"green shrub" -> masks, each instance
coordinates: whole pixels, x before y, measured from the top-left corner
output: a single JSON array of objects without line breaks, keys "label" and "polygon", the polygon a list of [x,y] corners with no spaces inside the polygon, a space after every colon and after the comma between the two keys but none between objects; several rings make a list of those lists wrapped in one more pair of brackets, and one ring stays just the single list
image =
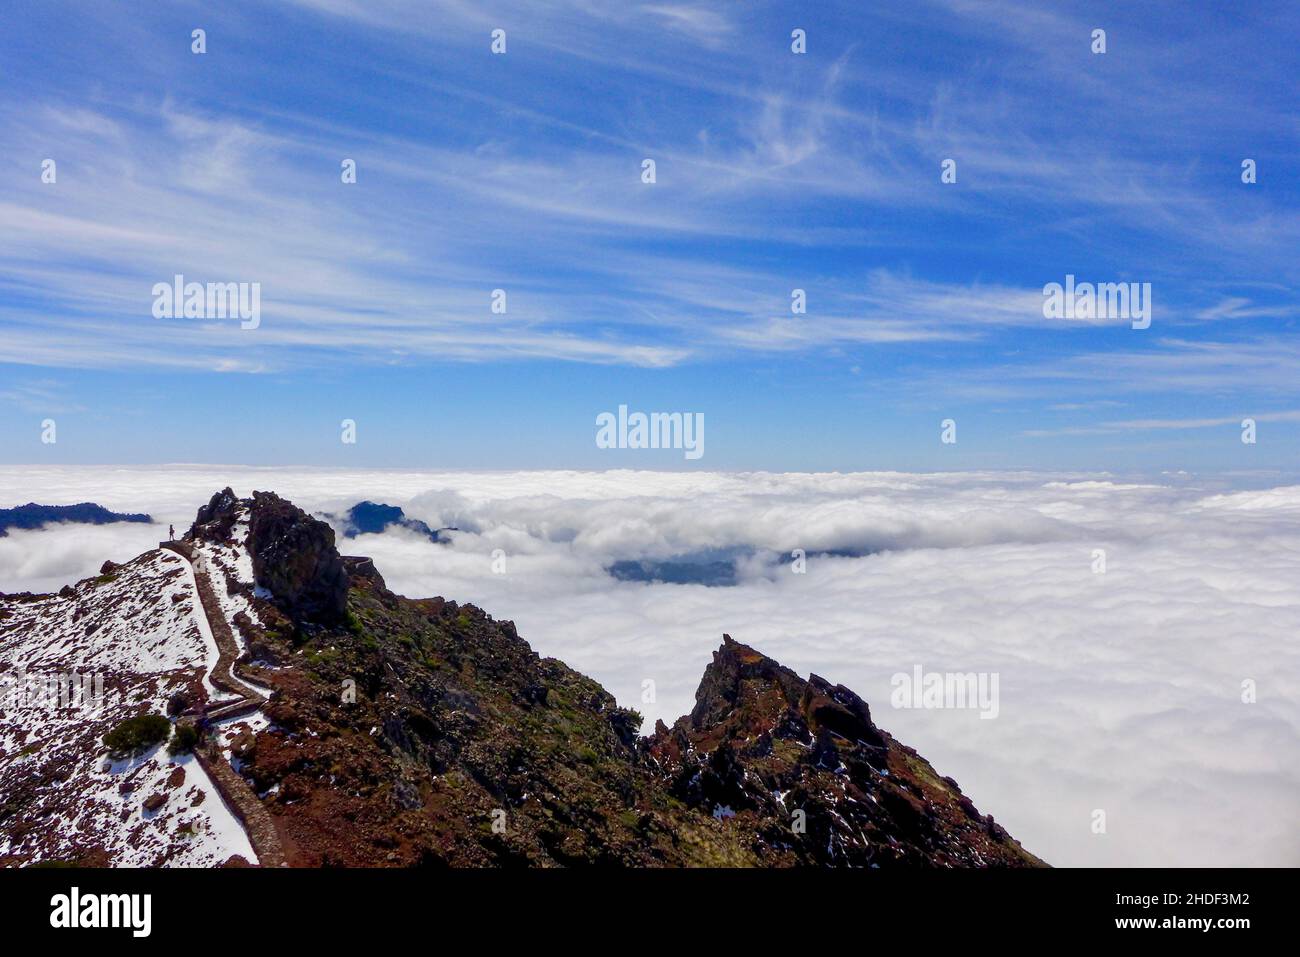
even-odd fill
[{"label": "green shrub", "polygon": [[168,748],[170,754],[174,755],[192,752],[198,744],[200,737],[198,730],[192,723],[179,723],[174,728]]},{"label": "green shrub", "polygon": [[608,718],[615,732],[624,745],[632,746],[639,735],[644,718],[637,710],[615,706],[608,714]]},{"label": "green shrub", "polygon": [[161,715],[148,714],[129,718],[119,723],[103,737],[103,741],[112,756],[118,758],[139,754],[156,744],[166,740],[171,729],[171,723]]}]

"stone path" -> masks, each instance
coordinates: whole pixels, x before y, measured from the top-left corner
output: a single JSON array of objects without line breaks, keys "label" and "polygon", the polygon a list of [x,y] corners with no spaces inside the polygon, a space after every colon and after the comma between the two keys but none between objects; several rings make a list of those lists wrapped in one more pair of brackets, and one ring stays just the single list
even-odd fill
[{"label": "stone path", "polygon": [[219,790],[228,805],[244,826],[259,863],[262,867],[281,867],[288,866],[282,846],[270,815],[245,781],[222,756],[218,747],[213,743],[195,750],[195,757]]},{"label": "stone path", "polygon": [[[238,679],[235,674],[240,650],[218,599],[207,571],[196,566],[193,548],[185,541],[160,542],[161,548],[171,551],[185,559],[192,567],[200,605],[218,649],[218,660],[209,673],[209,680],[214,687],[239,697],[234,701],[205,706],[203,717],[209,722],[253,713],[265,705],[266,697]],[[216,744],[210,742],[195,749],[195,756],[234,813],[243,824],[262,867],[287,866],[283,849],[270,815],[247,783],[223,757]]]}]

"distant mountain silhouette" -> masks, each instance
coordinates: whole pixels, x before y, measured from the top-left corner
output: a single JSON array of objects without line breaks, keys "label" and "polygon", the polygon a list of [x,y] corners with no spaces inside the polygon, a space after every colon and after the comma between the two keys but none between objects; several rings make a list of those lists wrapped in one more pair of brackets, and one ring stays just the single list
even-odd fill
[{"label": "distant mountain silhouette", "polygon": [[116,513],[93,503],[57,506],[29,503],[15,508],[0,509],[0,537],[5,537],[8,528],[29,529],[39,528],[49,523],[67,522],[98,525],[119,522],[151,523],[151,515],[136,513]]},{"label": "distant mountain silhouette", "polygon": [[736,571],[734,561],[679,561],[619,560],[611,564],[606,570],[613,577],[621,581],[646,582],[658,582],[672,584],[698,584],[708,586],[734,586],[736,582]]},{"label": "distant mountain silhouette", "polygon": [[[604,569],[610,576],[620,581],[675,584],[693,584],[711,587],[730,587],[738,584],[737,560],[753,558],[758,553],[756,549],[748,547],[732,547],[680,555],[665,559],[618,559]],[[804,557],[825,557],[852,558],[872,554],[872,550],[844,548],[807,551]],[[789,565],[794,559],[793,552],[764,553],[779,565]]]},{"label": "distant mountain silhouette", "polygon": [[322,513],[322,517],[340,527],[344,538],[352,539],[362,534],[378,534],[395,525],[411,530],[427,537],[433,542],[444,543],[448,540],[440,533],[457,530],[452,528],[434,530],[421,520],[406,517],[402,508],[363,500],[341,515]]}]

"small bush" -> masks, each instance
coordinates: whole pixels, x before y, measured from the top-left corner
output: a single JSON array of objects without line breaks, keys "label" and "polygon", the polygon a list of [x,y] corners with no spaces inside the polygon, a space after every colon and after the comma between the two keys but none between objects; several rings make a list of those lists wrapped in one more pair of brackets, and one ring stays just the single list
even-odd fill
[{"label": "small bush", "polygon": [[112,756],[118,758],[141,753],[150,747],[166,740],[171,729],[171,723],[161,715],[147,714],[126,719],[118,724],[104,736],[103,741]]},{"label": "small bush", "polygon": [[193,724],[187,723],[179,723],[174,728],[168,748],[170,754],[174,755],[192,752],[200,740],[199,732]]}]

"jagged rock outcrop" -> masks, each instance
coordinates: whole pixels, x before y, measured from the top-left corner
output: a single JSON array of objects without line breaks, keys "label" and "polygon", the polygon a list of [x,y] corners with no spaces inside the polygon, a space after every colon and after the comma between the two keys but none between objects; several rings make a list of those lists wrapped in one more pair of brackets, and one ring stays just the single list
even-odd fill
[{"label": "jagged rock outcrop", "polygon": [[199,527],[208,527],[204,533],[206,537],[211,537],[214,531],[220,530],[224,535],[228,533],[236,519],[240,504],[239,499],[229,486],[221,491],[215,493],[207,504],[199,508],[195,522],[191,529],[191,535],[198,534]]},{"label": "jagged rock outcrop", "polygon": [[272,493],[255,491],[251,500],[239,500],[228,487],[217,494],[200,510],[190,535],[218,540],[229,538],[236,521],[242,518],[248,522],[247,546],[250,551],[256,583],[271,593],[280,607],[295,621],[328,624],[340,621],[346,611],[348,578],[343,562],[336,548],[333,528]]},{"label": "jagged rock outcrop", "polygon": [[874,725],[867,704],[849,689],[812,674],[806,681],[761,653],[725,636],[697,691],[695,709],[671,728],[660,722],[647,744],[648,753],[667,777],[670,792],[692,808],[734,821],[732,826],[752,827],[759,862],[862,866],[884,865],[977,866],[1039,863],[990,818],[982,816],[949,778],[941,778],[923,758]]}]

